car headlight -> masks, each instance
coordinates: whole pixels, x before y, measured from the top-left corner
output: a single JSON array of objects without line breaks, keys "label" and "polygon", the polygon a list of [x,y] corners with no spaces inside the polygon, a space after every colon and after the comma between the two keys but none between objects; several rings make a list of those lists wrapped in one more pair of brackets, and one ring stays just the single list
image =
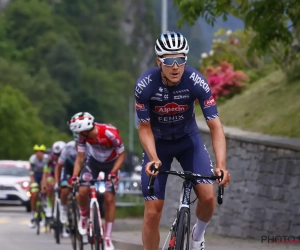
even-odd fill
[{"label": "car headlight", "polygon": [[29,182],[25,181],[26,182],[23,182],[22,186],[25,188],[29,187]]},{"label": "car headlight", "polygon": [[16,183],[20,185],[22,189],[27,190],[29,187],[30,183],[27,181],[23,181]]}]

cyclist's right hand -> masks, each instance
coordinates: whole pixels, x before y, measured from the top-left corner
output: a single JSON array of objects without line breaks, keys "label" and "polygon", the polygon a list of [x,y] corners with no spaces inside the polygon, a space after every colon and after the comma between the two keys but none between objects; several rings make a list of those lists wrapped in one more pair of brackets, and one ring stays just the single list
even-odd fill
[{"label": "cyclist's right hand", "polygon": [[74,183],[78,183],[79,181],[79,177],[77,176],[71,176],[73,177],[69,178],[68,183],[70,186],[73,186]]},{"label": "cyclist's right hand", "polygon": [[148,162],[145,167],[146,174],[149,176],[153,175],[155,178],[158,174],[158,171],[155,171],[155,174],[152,170],[152,165],[154,164],[156,169],[158,169],[162,164],[160,160],[158,158],[157,160]]}]

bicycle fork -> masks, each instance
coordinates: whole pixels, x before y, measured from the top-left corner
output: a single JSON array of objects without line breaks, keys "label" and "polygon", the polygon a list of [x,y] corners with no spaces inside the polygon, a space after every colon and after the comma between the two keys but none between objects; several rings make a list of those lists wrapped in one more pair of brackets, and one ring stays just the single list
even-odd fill
[{"label": "bicycle fork", "polygon": [[104,229],[103,228],[103,224],[101,219],[99,206],[98,202],[97,195],[96,187],[94,185],[90,187],[90,214],[89,218],[88,227],[89,231],[88,234],[93,240],[93,234],[96,232],[93,232],[93,212],[93,205],[95,204],[97,209],[96,210],[97,215],[98,219],[100,232],[100,236],[103,236]]},{"label": "bicycle fork", "polygon": [[[182,190],[179,201],[179,206],[176,210],[175,217],[165,241],[164,246],[163,244],[162,250],[164,250],[169,238],[169,243],[168,249],[174,249],[176,241],[176,236],[174,232],[174,229],[176,226],[179,214],[182,207],[187,207],[189,210],[190,206],[190,197],[192,186],[193,185],[189,182],[187,182],[185,181],[183,185]],[[189,236],[189,231],[188,234]]]}]

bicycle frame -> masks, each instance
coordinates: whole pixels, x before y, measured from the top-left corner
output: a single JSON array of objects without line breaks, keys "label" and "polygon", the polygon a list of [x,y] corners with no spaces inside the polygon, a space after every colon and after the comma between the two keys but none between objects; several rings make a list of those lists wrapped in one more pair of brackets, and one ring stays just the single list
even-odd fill
[{"label": "bicycle frame", "polygon": [[56,218],[57,212],[57,207],[61,208],[59,207],[61,207],[61,203],[58,193],[58,191],[53,192],[55,193],[55,197],[54,206],[53,218]]},{"label": "bicycle frame", "polygon": [[[184,207],[190,209],[190,197],[193,186],[191,181],[187,179],[183,182],[182,189],[182,191],[180,196],[179,205],[178,209],[177,209],[175,218],[170,228],[169,232],[167,236],[164,244],[162,248],[162,250],[164,250],[169,238],[169,237],[173,230],[177,222],[178,216],[180,212],[180,210]],[[190,231],[190,230],[188,230],[188,237],[189,239]],[[190,212],[188,220],[190,221]],[[171,242],[171,237],[170,240]]]},{"label": "bicycle frame", "polygon": [[[175,247],[175,241],[177,245],[177,238],[178,228],[175,228],[175,232],[173,227],[178,227],[178,223],[182,222],[180,218],[183,218],[181,214],[181,210],[183,209],[182,214],[187,212],[187,223],[188,225],[186,230],[187,236],[187,240],[186,245],[187,249],[189,248],[190,228],[190,205],[195,202],[193,201],[191,204],[190,199],[191,191],[193,187],[192,179],[197,178],[214,180],[218,179],[221,183],[224,175],[223,171],[221,171],[221,176],[204,176],[187,171],[183,172],[175,171],[158,171],[162,174],[167,174],[176,175],[184,179],[182,187],[182,191],[180,197],[180,201],[179,206],[176,212],[176,216],[172,224],[168,235],[162,249],[165,249],[165,246],[169,238],[170,237],[170,241],[169,245],[170,249]],[[154,184],[155,176],[151,175],[149,179],[148,188],[150,195],[154,195]],[[217,198],[218,204],[222,204],[223,200],[224,188],[225,187],[219,186],[218,192],[218,196]],[[153,165],[152,166],[152,173],[154,173],[159,170]],[[182,239],[180,236],[179,244],[182,244],[181,239]],[[181,228],[179,225],[179,230],[182,234]],[[169,235],[172,233],[171,237]],[[178,218],[179,222],[177,222]]]},{"label": "bicycle frame", "polygon": [[103,224],[101,219],[100,210],[97,197],[97,191],[95,185],[91,185],[90,188],[90,208],[89,221],[88,226],[89,224],[89,236],[92,237],[93,231],[93,227],[92,223],[93,219],[91,219],[93,214],[93,205],[95,204],[97,208],[97,214],[99,223],[100,233],[102,236],[104,231],[103,226]]}]

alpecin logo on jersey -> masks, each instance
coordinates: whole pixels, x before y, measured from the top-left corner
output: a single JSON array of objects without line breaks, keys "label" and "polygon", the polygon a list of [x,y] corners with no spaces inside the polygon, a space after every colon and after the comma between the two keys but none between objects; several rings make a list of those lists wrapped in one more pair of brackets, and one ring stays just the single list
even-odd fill
[{"label": "alpecin logo on jersey", "polygon": [[173,115],[179,113],[181,113],[187,110],[188,106],[189,105],[178,105],[177,103],[171,102],[173,103],[169,103],[163,106],[155,106],[155,112],[161,115]]},{"label": "alpecin logo on jersey", "polygon": [[215,101],[212,95],[208,100],[204,101],[204,106],[208,107],[213,106],[217,103]]},{"label": "alpecin logo on jersey", "polygon": [[145,108],[144,104],[141,104],[136,101],[136,102],[135,106],[136,110],[144,110]]}]

